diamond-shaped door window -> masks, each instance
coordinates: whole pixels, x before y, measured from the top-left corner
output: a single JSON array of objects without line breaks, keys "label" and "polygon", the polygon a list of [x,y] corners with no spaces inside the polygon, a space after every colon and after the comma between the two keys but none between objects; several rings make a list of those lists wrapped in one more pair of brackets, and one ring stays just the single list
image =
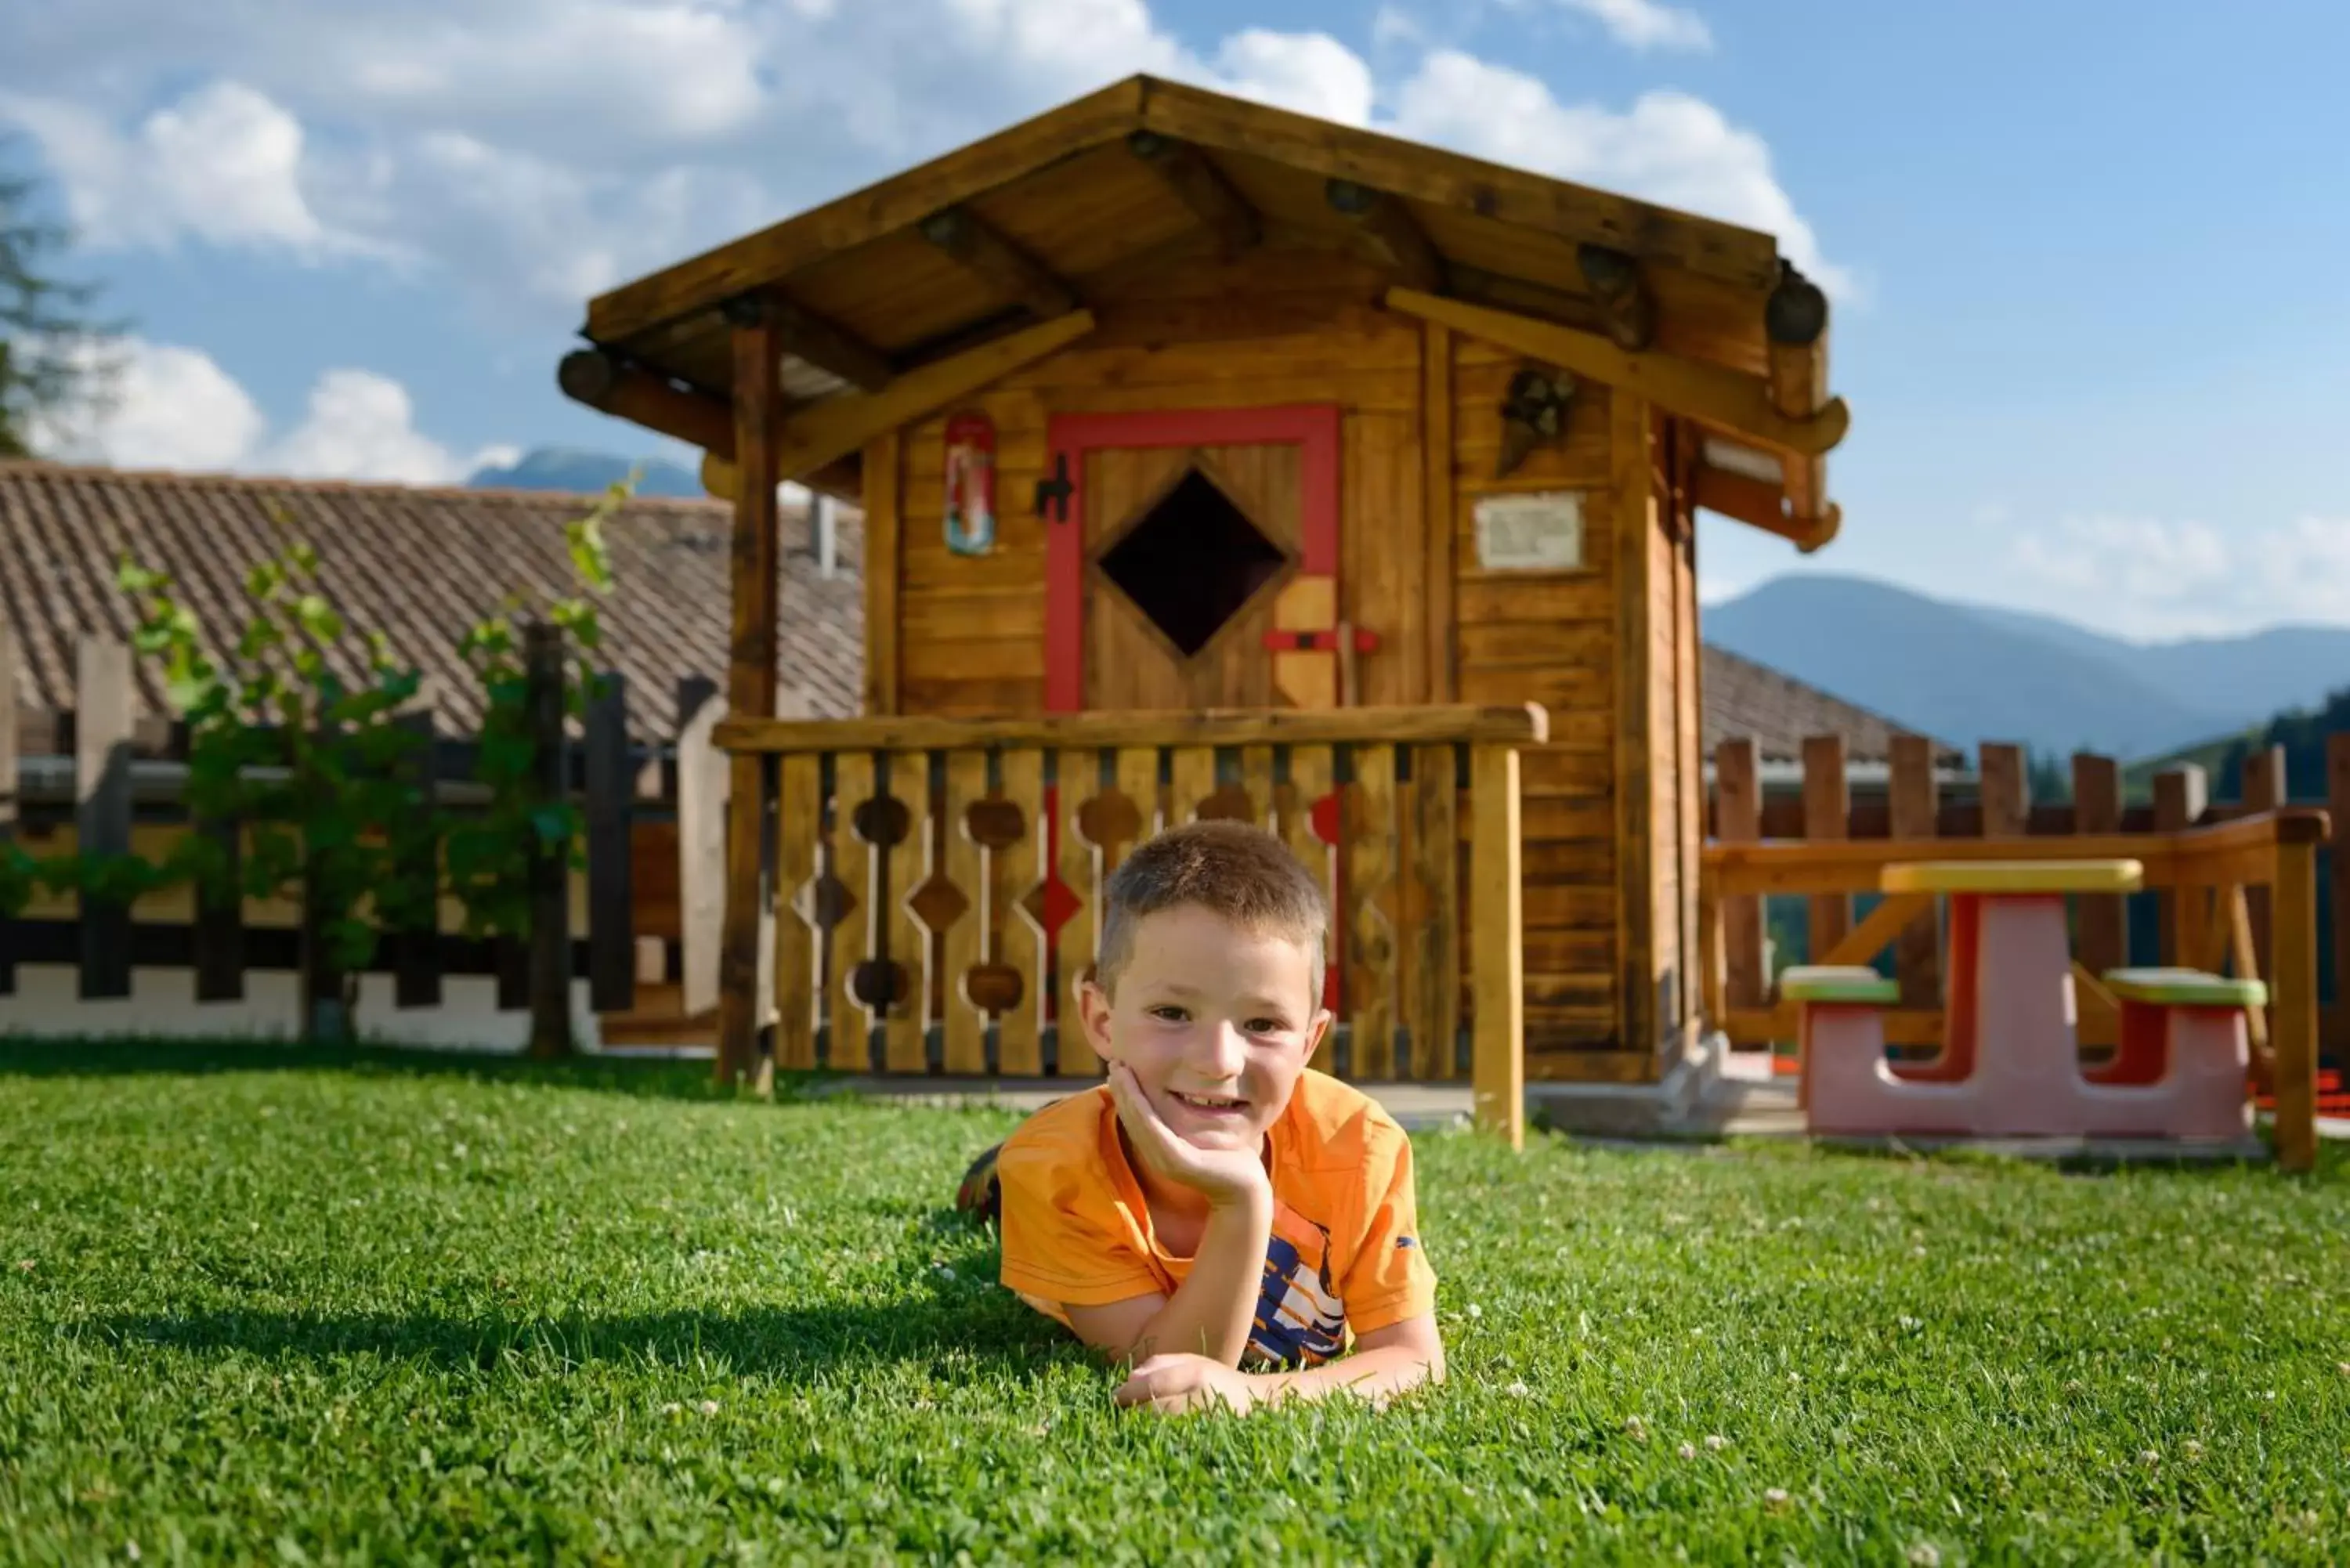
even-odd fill
[{"label": "diamond-shaped door window", "polygon": [[1195,465],[1148,508],[1098,559],[1103,574],[1128,597],[1186,659],[1196,654],[1286,566],[1287,557],[1213,481]]}]

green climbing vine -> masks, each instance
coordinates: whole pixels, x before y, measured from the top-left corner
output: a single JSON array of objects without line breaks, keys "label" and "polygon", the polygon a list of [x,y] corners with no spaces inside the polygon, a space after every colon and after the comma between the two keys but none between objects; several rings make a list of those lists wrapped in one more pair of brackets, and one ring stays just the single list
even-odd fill
[{"label": "green climbing vine", "polygon": [[[614,582],[603,524],[633,491],[633,472],[566,527],[572,591],[540,603],[518,591],[461,637],[457,652],[483,688],[482,718],[473,777],[480,803],[448,807],[430,785],[425,732],[404,718],[423,688],[421,671],[398,660],[380,628],[354,628],[317,587],[317,554],[281,508],[272,512],[289,541],[244,579],[244,622],[231,639],[213,638],[170,576],[124,556],[117,582],[139,610],[133,649],[161,673],[170,707],[187,725],[186,832],[160,862],[132,855],[33,854],[16,842],[0,846],[0,914],[17,915],[41,889],[111,902],[189,884],[209,903],[293,897],[307,910],[331,968],[348,974],[372,961],[382,930],[424,924],[443,895],[461,903],[469,936],[525,935],[528,927],[528,867],[534,845],[559,854],[575,867],[583,857],[579,814],[564,791],[546,797],[538,779],[522,626],[537,618],[561,640],[567,712],[583,715],[595,683],[601,629],[595,602]],[[234,824],[235,837],[203,827]]]}]

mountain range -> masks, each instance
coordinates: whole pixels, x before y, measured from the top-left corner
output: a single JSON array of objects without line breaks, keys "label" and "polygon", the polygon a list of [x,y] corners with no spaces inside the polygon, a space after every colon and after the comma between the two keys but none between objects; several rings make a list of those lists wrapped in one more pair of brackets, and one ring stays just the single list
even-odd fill
[{"label": "mountain range", "polygon": [[[2079,748],[2136,760],[2233,734],[2288,710],[2320,707],[2333,691],[2350,686],[2350,627],[2282,626],[2241,636],[2136,643],[2037,612],[1938,598],[1876,579],[1830,573],[1801,573],[1773,578],[1734,598],[1705,607],[1700,621],[1705,640],[1938,739],[1971,750],[1984,741],[2007,742],[2061,755]],[[505,466],[482,468],[466,481],[472,486],[598,492],[629,472],[629,459],[569,449],[540,447]],[[642,459],[639,494],[702,497],[699,476],[674,462]]]},{"label": "mountain range", "polygon": [[2281,711],[2320,706],[2332,691],[2350,686],[2350,627],[2282,626],[2233,637],[2133,642],[2037,612],[1937,598],[1877,580],[1844,575],[1806,573],[1773,578],[1734,598],[1704,607],[1700,621],[1706,640],[1921,732],[1971,750],[1984,741],[2008,742],[2062,755],[2081,748],[2130,760],[2179,749],[2259,725]]}]

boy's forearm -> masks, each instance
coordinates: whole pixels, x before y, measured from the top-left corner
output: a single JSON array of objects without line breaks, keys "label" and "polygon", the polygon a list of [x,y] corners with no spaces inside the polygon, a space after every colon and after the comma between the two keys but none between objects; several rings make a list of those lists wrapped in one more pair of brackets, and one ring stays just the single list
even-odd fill
[{"label": "boy's forearm", "polygon": [[1351,1355],[1301,1371],[1259,1375],[1255,1379],[1261,1404],[1271,1405],[1291,1398],[1318,1398],[1336,1390],[1378,1399],[1401,1392],[1432,1377],[1440,1381],[1444,1377],[1441,1353],[1432,1357],[1416,1346],[1398,1345],[1357,1352]]},{"label": "boy's forearm", "polygon": [[1247,1344],[1259,1296],[1272,1223],[1272,1201],[1269,1190],[1239,1204],[1211,1210],[1190,1274],[1166,1303],[1140,1330],[1129,1353],[1137,1364],[1155,1354],[1192,1352],[1236,1367]]}]

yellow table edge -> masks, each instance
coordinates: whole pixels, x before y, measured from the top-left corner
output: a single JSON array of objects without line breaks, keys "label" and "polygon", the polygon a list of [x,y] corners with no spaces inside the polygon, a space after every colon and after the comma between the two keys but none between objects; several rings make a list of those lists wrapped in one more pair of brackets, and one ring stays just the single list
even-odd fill
[{"label": "yellow table edge", "polygon": [[2126,892],[2137,890],[2143,884],[2144,864],[2136,858],[2107,859],[1969,860],[1905,862],[1887,865],[1880,875],[1880,888],[1887,893],[2012,892],[2015,893]]}]

